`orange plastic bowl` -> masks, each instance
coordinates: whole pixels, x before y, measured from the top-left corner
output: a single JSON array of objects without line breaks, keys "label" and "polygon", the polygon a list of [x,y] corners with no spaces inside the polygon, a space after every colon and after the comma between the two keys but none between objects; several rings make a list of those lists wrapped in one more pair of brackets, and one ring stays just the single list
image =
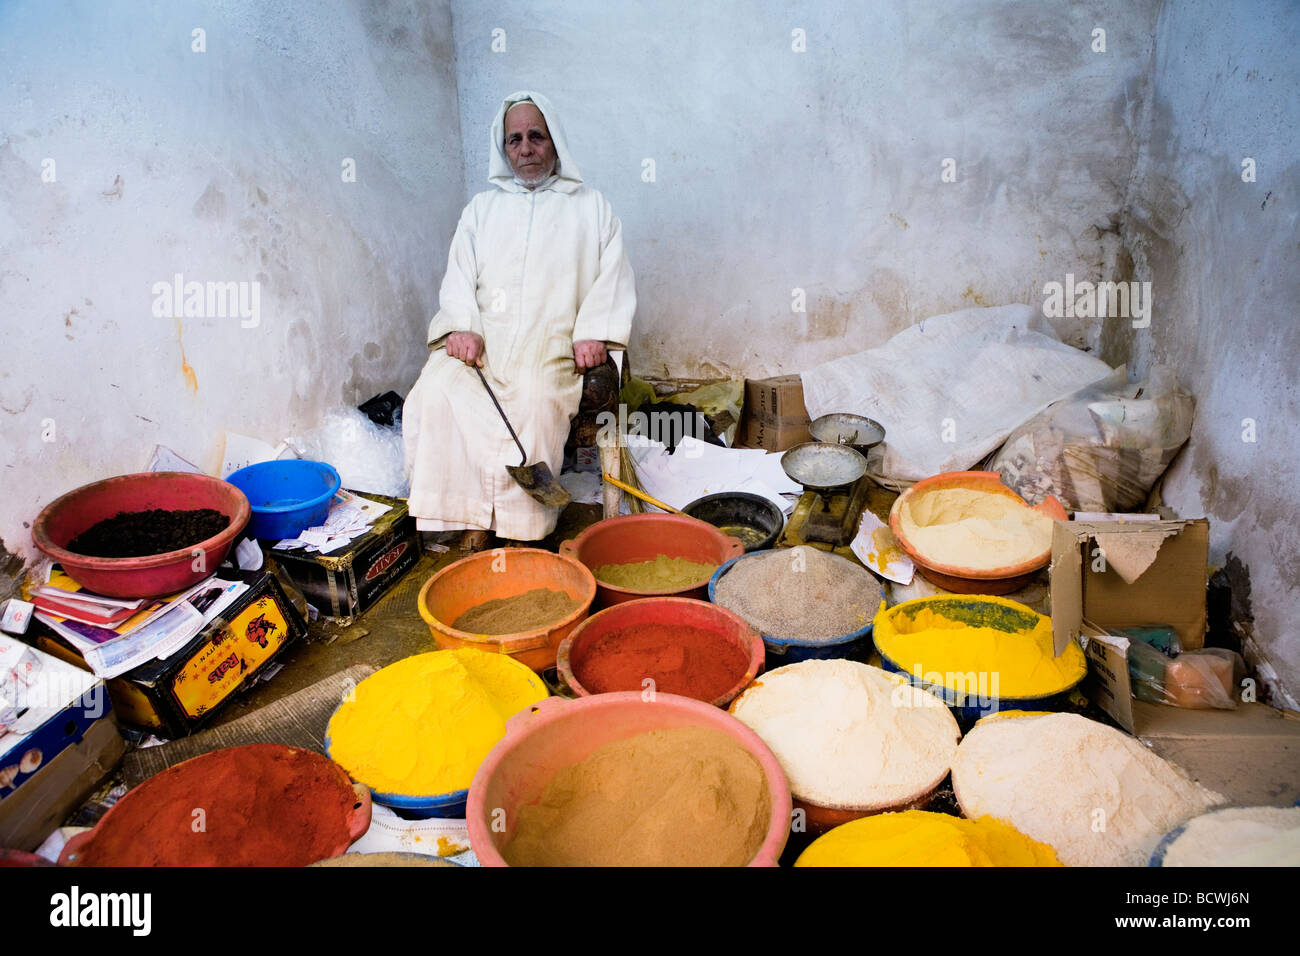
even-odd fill
[{"label": "orange plastic bowl", "polygon": [[[590,570],[574,558],[538,549],[509,548],[482,552],[462,559],[438,571],[423,585],[418,598],[418,610],[441,650],[469,646],[482,651],[508,654],[539,673],[555,665],[557,650],[562,640],[587,617],[596,595],[596,581]],[[491,600],[511,597],[539,588],[562,591],[580,604],[569,615],[546,627],[514,634],[486,635],[461,631],[451,626],[465,611]]]},{"label": "orange plastic bowl", "polygon": [[[901,526],[901,508],[909,501],[931,492],[948,488],[962,488],[1010,497],[1021,504],[1026,504],[1022,498],[1004,484],[996,472],[966,471],[940,474],[924,479],[902,493],[892,506],[890,513],[890,528],[899,544],[912,559],[920,573],[934,584],[952,592],[997,595],[1006,594],[1025,586],[1035,574],[1051,561],[1050,547],[1040,555],[1017,565],[991,570],[982,570],[940,563],[921,554],[904,535]],[[1053,495],[1031,509],[1054,520],[1068,520],[1067,512]]]}]

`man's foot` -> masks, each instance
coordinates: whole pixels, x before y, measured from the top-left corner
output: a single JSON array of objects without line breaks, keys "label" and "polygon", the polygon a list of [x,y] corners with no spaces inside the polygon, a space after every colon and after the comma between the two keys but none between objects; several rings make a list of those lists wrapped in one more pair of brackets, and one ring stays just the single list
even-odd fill
[{"label": "man's foot", "polygon": [[488,546],[490,535],[486,530],[467,530],[462,534],[459,545],[459,550],[465,554],[480,552]]}]

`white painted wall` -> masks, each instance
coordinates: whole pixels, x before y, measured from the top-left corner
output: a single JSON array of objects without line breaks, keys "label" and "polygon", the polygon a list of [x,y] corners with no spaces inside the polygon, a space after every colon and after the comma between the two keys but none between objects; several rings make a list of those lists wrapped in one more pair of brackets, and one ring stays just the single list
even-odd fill
[{"label": "white painted wall", "polygon": [[[1300,231],[1297,198],[1300,193],[1300,100],[1300,7],[1286,0],[1232,4],[1182,1],[1164,4],[1158,24],[1150,108],[1144,122],[1125,241],[1134,261],[1135,278],[1153,281],[1155,308],[1150,329],[1131,332],[1127,343],[1140,372],[1155,360],[1173,365],[1199,400],[1192,438],[1165,478],[1164,497],[1181,515],[1211,517],[1211,562],[1221,564],[1230,551],[1249,569],[1249,604],[1254,616],[1254,638],[1247,650],[1275,677],[1271,687],[1293,708],[1300,694],[1300,538],[1297,534],[1297,477],[1300,473],[1300,371]],[[1255,159],[1256,182],[1242,182],[1242,159]]]},{"label": "white painted wall", "polygon": [[[1136,153],[1133,125],[1150,59],[1156,0],[1098,0],[1071,4],[969,0],[958,4],[904,2],[710,3],[682,0],[630,4],[583,0],[502,0],[492,4],[456,3],[454,21],[468,195],[486,188],[488,124],[503,95],[520,88],[538,89],[555,101],[584,176],[607,195],[624,224],[640,302],[631,353],[635,370],[650,375],[731,376],[797,371],[838,355],[866,348],[927,316],[979,304],[1040,303],[1044,282],[1100,277],[1118,248],[1110,217],[1119,212]],[[1074,344],[1097,341],[1098,330],[1073,321],[1061,329]],[[793,287],[807,292],[807,314],[791,312]],[[957,183],[941,183],[941,162],[956,159]],[[1106,28],[1106,53],[1091,52],[1093,28]],[[656,182],[642,182],[643,159],[654,159]],[[792,51],[794,29],[806,32],[806,53]],[[505,52],[493,52],[494,29],[504,31]]]},{"label": "white painted wall", "polygon": [[[142,469],[155,442],[165,443],[211,472],[218,469],[225,428],[274,441],[313,425],[328,407],[411,385],[427,354],[422,344],[464,193],[449,2],[329,0],[307,4],[265,0],[134,2],[14,0],[0,6],[0,312],[6,335],[0,371],[0,460],[4,466],[0,537],[8,551],[32,556],[28,526],[45,502],[87,481]],[[260,325],[242,329],[238,319],[154,317],[152,286],[180,272],[189,280],[260,283]],[[356,183],[342,182],[343,158],[356,160]],[[194,28],[205,29],[206,53],[192,52]],[[54,159],[55,182],[41,181],[46,158]]]}]

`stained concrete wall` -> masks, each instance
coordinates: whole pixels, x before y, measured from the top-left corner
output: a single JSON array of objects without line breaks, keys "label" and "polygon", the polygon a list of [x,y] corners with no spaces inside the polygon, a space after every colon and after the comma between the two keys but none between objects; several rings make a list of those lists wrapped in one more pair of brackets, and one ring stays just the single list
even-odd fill
[{"label": "stained concrete wall", "polygon": [[[1293,707],[1300,696],[1300,538],[1297,534],[1296,476],[1300,473],[1300,370],[1300,267],[1300,151],[1298,90],[1300,86],[1300,8],[1286,0],[1247,3],[1169,2],[1163,6],[1157,28],[1149,108],[1142,119],[1139,155],[1122,233],[1136,279],[1152,281],[1155,307],[1149,329],[1128,331],[1115,350],[1130,353],[1139,374],[1156,361],[1171,364],[1199,401],[1191,441],[1165,477],[1164,498],[1180,515],[1210,517],[1212,562],[1221,565],[1232,552],[1234,599],[1254,616],[1243,628],[1248,650],[1281,702]],[[1254,161],[1254,182],[1242,181],[1247,159]]]},{"label": "stained concrete wall", "polygon": [[[90,480],[142,469],[155,442],[165,443],[207,470],[218,469],[225,428],[274,441],[313,425],[328,407],[411,385],[427,353],[422,344],[464,193],[449,2],[330,0],[310,4],[240,0],[220,4],[18,0],[0,5],[0,304],[6,344],[0,372],[0,457],[4,470],[0,533],[6,551],[31,556],[28,523],[52,497]],[[258,283],[260,321],[208,315],[155,313],[155,283],[170,283],[178,272],[188,281]],[[355,182],[344,182],[344,159],[355,160]]]},{"label": "stained concrete wall", "polygon": [[[633,366],[642,374],[694,377],[790,372],[876,343],[927,316],[979,304],[1041,303],[1044,282],[1112,277],[1119,247],[1115,225],[1136,156],[1135,122],[1150,61],[1156,0],[1037,3],[974,0],[957,4],[839,1],[797,4],[718,4],[681,0],[626,5],[584,0],[505,0],[455,5],[455,36],[468,194],[487,188],[487,128],[502,96],[519,88],[539,89],[555,102],[586,180],[606,193],[624,224],[640,302],[632,346]],[[1060,329],[1075,344],[1096,344],[1098,329],[1067,319]],[[806,290],[807,313],[792,312],[795,288]],[[956,182],[940,181],[946,157],[955,160]],[[1097,27],[1105,30],[1105,52],[1092,52]],[[645,160],[654,160],[654,182],[644,182]]]}]

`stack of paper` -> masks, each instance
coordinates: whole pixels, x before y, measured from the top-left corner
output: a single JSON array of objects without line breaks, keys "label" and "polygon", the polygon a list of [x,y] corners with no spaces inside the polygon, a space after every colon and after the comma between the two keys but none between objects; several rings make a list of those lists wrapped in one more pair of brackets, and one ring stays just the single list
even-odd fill
[{"label": "stack of paper", "polygon": [[781,453],[768,453],[762,449],[726,448],[685,436],[671,455],[663,444],[648,440],[641,442],[629,441],[628,449],[634,460],[638,482],[647,493],[678,509],[705,495],[724,492],[748,492],[771,500],[788,514],[803,489],[786,475],[780,464]]},{"label": "stack of paper", "polygon": [[375,520],[391,510],[391,506],[341,490],[336,495],[324,524],[306,529],[295,538],[281,540],[272,547],[276,550],[286,550],[299,548],[305,551],[328,554],[338,550],[369,531]]}]

